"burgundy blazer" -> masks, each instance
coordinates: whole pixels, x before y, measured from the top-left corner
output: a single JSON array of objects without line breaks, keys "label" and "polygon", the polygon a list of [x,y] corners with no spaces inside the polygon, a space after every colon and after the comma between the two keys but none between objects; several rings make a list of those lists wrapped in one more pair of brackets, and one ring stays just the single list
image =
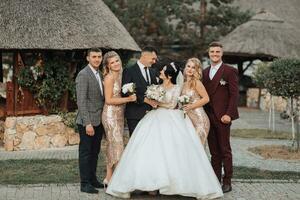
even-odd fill
[{"label": "burgundy blazer", "polygon": [[214,114],[219,119],[226,114],[230,116],[233,121],[239,117],[237,106],[238,106],[239,91],[238,86],[238,71],[234,68],[223,63],[211,81],[209,75],[210,67],[206,68],[203,72],[203,83],[208,93],[210,100],[210,102],[205,106],[205,110],[210,114]]}]

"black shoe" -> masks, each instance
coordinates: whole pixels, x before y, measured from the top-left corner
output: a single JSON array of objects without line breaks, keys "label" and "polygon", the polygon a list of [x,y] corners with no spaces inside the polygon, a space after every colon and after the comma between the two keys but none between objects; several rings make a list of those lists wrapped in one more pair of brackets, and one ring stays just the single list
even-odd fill
[{"label": "black shoe", "polygon": [[93,182],[92,181],[91,185],[96,188],[104,188],[104,185],[98,181],[97,180]]},{"label": "black shoe", "polygon": [[97,194],[98,192],[99,191],[95,189],[92,185],[88,184],[84,185],[82,185],[80,189],[81,193],[82,192],[93,194]]},{"label": "black shoe", "polygon": [[224,194],[225,193],[232,191],[232,189],[231,185],[225,184],[222,186],[222,190]]}]

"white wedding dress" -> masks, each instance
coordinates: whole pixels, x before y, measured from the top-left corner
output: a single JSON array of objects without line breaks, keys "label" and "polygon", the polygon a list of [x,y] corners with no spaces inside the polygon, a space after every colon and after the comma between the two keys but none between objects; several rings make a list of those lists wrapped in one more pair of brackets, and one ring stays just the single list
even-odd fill
[{"label": "white wedding dress", "polygon": [[126,147],[109,184],[106,193],[122,198],[130,198],[130,193],[136,190],[147,191],[153,191],[158,190],[160,194],[169,195],[179,195],[193,197],[200,199],[211,199],[223,196],[219,182],[216,177],[199,138],[192,123],[188,117],[184,118],[183,111],[176,109],[177,99],[180,94],[180,87],[175,86],[170,89],[166,90],[165,103],[161,105],[162,107],[147,113],[137,126]]}]

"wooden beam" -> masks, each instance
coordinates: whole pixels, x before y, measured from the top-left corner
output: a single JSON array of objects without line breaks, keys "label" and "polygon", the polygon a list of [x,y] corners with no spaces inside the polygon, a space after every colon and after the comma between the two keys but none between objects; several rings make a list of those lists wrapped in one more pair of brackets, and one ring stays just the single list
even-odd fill
[{"label": "wooden beam", "polygon": [[0,82],[3,82],[3,69],[2,56],[2,52],[0,49]]}]

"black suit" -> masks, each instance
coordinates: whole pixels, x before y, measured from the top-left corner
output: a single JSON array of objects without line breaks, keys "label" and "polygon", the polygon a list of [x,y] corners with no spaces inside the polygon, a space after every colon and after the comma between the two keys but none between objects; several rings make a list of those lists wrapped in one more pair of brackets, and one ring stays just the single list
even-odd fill
[{"label": "black suit", "polygon": [[[127,122],[129,130],[130,135],[131,135],[139,121],[143,118],[147,111],[151,110],[152,108],[151,106],[145,103],[144,102],[145,94],[148,84],[143,76],[140,68],[138,64],[137,63],[131,67],[127,68],[124,69],[122,79],[122,85],[129,83],[135,83],[136,87],[137,102],[131,102],[126,104],[125,115],[126,120],[127,118]],[[156,73],[154,69],[150,68],[149,67],[149,71],[151,80],[151,84],[157,84]]]}]

